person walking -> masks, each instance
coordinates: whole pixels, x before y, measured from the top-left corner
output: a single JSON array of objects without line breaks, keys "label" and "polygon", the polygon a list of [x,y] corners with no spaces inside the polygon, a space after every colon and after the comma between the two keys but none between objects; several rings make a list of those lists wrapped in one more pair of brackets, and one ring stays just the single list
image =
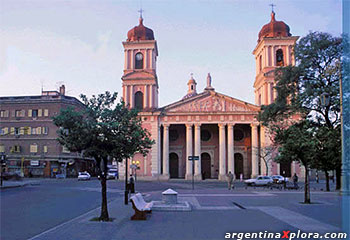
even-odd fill
[{"label": "person walking", "polygon": [[293,180],[294,188],[298,188],[298,177],[296,173],[294,173]]},{"label": "person walking", "polygon": [[129,184],[130,188],[129,188],[131,193],[135,193],[135,182],[134,177],[130,174]]},{"label": "person walking", "polygon": [[233,175],[230,170],[229,173],[227,175],[228,189],[229,190],[233,189],[234,188],[233,183]]}]

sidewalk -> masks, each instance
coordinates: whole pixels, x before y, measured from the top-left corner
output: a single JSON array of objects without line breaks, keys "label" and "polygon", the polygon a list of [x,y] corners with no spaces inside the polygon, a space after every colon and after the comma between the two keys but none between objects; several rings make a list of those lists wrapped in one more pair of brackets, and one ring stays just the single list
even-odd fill
[{"label": "sidewalk", "polygon": [[[307,232],[332,232],[339,231],[339,227],[328,224],[329,220],[308,213],[308,211],[319,211],[324,208],[324,204],[308,206],[299,205],[294,196],[288,195],[283,198],[286,206],[275,206],[274,201],[283,196],[272,194],[268,195],[262,192],[252,192],[248,194],[245,190],[241,191],[232,191],[232,193],[225,189],[216,189],[209,191],[200,189],[193,191],[183,189],[179,195],[179,199],[191,201],[193,208],[192,212],[161,212],[153,211],[146,221],[131,221],[130,218],[134,212],[130,203],[125,206],[123,197],[114,198],[108,204],[109,217],[114,218],[114,222],[94,222],[89,220],[100,215],[100,208],[94,209],[69,221],[47,230],[27,240],[52,240],[73,239],[116,240],[122,239],[135,240],[143,239],[148,240],[160,240],[169,239],[173,240],[208,239],[224,239],[225,233],[230,232],[282,232],[286,230],[295,232],[299,230]],[[145,201],[162,199],[160,191],[146,193]],[[331,193],[326,195],[320,193],[312,197],[316,200],[335,195]],[[243,209],[233,205],[233,201],[246,206]],[[338,206],[327,205],[328,211],[333,211]],[[296,203],[287,208],[288,200]],[[322,212],[329,216],[327,211]],[[302,197],[302,193],[296,193]]]},{"label": "sidewalk", "polygon": [[5,180],[4,179],[2,187],[1,185],[0,188],[1,189],[14,188],[27,186],[28,185],[40,185],[39,181],[35,180],[29,180],[15,181],[9,180]]}]

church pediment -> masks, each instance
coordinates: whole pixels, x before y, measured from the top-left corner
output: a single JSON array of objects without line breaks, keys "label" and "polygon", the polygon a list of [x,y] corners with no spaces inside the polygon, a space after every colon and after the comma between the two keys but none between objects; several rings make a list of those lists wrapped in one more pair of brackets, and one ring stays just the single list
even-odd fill
[{"label": "church pediment", "polygon": [[188,113],[195,112],[248,112],[255,113],[261,109],[257,105],[250,104],[240,100],[229,97],[225,95],[211,91],[209,92],[205,92],[198,95],[185,100],[182,100],[173,104],[167,106],[163,109],[167,112],[184,112]]},{"label": "church pediment", "polygon": [[121,78],[124,80],[143,79],[155,78],[156,76],[154,74],[147,71],[134,71],[132,72],[127,73]]}]

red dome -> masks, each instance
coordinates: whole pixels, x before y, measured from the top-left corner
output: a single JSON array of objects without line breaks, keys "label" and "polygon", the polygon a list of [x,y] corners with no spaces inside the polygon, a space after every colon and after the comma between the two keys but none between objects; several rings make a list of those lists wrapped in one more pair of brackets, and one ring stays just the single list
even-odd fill
[{"label": "red dome", "polygon": [[263,26],[259,33],[258,41],[262,40],[265,37],[287,37],[291,36],[289,26],[282,21],[276,21],[275,18],[275,14],[273,11],[271,14],[271,21],[267,24]]},{"label": "red dome", "polygon": [[131,41],[148,40],[154,40],[154,35],[153,30],[152,30],[148,28],[143,25],[143,20],[144,19],[140,18],[138,27],[137,25],[127,33],[127,41]]}]

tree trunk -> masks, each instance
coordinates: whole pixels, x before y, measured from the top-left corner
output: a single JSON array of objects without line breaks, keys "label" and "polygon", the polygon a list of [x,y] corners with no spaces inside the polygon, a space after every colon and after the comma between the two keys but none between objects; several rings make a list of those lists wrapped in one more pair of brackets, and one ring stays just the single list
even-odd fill
[{"label": "tree trunk", "polygon": [[99,218],[100,221],[109,221],[109,217],[107,203],[107,183],[106,179],[107,175],[107,159],[103,159],[103,166],[104,164],[103,174],[101,174],[101,184],[102,192],[101,190],[102,195],[102,199],[101,214]]},{"label": "tree trunk", "polygon": [[306,204],[310,204],[311,202],[310,197],[310,193],[309,178],[309,170],[305,165],[305,190],[304,194],[305,192],[304,203]]},{"label": "tree trunk", "polygon": [[330,189],[329,180],[329,175],[328,171],[325,170],[324,173],[325,171],[326,183],[326,191],[328,191],[329,193]]},{"label": "tree trunk", "polygon": [[264,161],[266,166],[266,176],[268,176],[268,162],[266,161]]},{"label": "tree trunk", "polygon": [[341,166],[340,166],[336,168],[336,190],[340,190],[341,186]]}]

